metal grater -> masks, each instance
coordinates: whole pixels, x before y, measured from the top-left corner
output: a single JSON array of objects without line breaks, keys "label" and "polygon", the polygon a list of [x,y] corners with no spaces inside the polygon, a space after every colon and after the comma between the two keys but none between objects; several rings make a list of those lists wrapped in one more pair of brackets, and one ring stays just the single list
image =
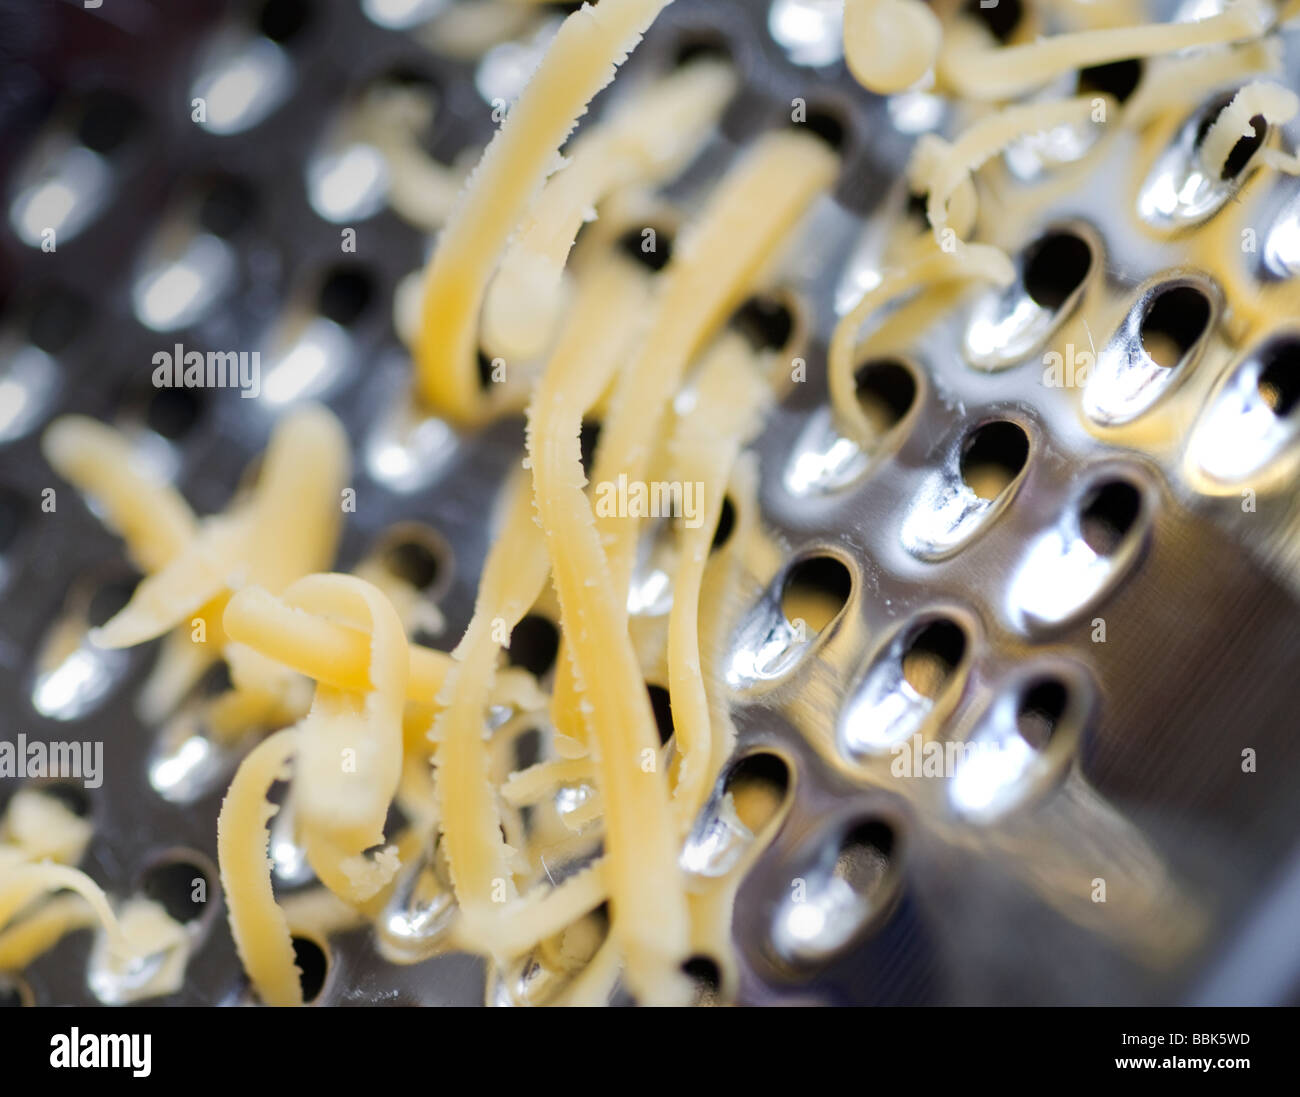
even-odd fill
[{"label": "metal grater", "polygon": [[[837,59],[837,4],[810,0],[676,0],[619,76],[661,70],[695,47],[728,49],[743,81],[718,137],[664,199],[688,208],[752,135],[788,121],[796,97],[826,133],[838,128],[844,167],[834,195],[814,210],[782,282],[783,300],[808,332],[809,383],[792,387],[757,442],[761,520],[742,546],[743,582],[722,611],[731,637],[722,666],[739,735],[736,764],[785,780],[786,813],[740,887],[733,925],[743,1003],[911,1004],[1300,1002],[1300,883],[1296,667],[1300,641],[1294,488],[1260,483],[1253,512],[1238,492],[1213,497],[1188,483],[1181,445],[1108,444],[1084,429],[1062,394],[1044,386],[1041,351],[973,369],[967,344],[973,327],[1006,319],[1027,290],[968,295],[901,357],[917,390],[889,447],[865,469],[840,468],[828,448],[824,359],[838,297],[870,263],[873,234],[906,211],[898,180],[918,132],[951,132],[944,102],[917,92],[884,100],[859,90]],[[132,427],[201,515],[223,507],[282,407],[217,390],[189,399],[149,387],[149,360],[159,348],[267,348],[269,333],[292,317],[301,334],[321,308],[336,321],[316,383],[353,438],[358,508],[346,524],[339,567],[350,568],[401,522],[433,530],[440,573],[431,588],[447,624],[434,643],[450,649],[466,625],[489,536],[484,505],[520,456],[521,423],[507,421],[475,435],[400,430],[409,365],[390,318],[396,283],[421,263],[428,241],[371,196],[323,216],[315,189],[341,149],[328,143],[341,108],[384,75],[431,82],[440,102],[426,148],[445,164],[491,137],[493,91],[508,99],[560,4],[480,63],[438,56],[414,37],[441,0],[271,0],[264,4],[107,0],[0,7],[11,60],[3,78],[6,223],[0,449],[0,699],[5,737],[105,740],[106,781],[85,798],[97,829],[82,866],[113,896],[136,892],[172,861],[205,870],[215,890],[215,816],[236,757],[183,758],[179,741],[139,721],[134,702],[157,645],[93,663],[90,684],[51,686],[38,664],[52,624],[84,602],[102,619],[130,579],[119,544],[39,456],[38,434],[53,416],[74,411]],[[960,667],[944,734],[997,733],[1011,718],[1048,714],[1057,730],[1019,808],[987,821],[946,782],[891,783],[854,721],[910,649]],[[1187,266],[1189,234],[1157,248],[1125,228],[1142,197],[1122,163],[1091,162],[1083,183],[1028,220],[1016,217],[1018,186],[1032,189],[1033,154],[1006,159],[1013,256],[1028,271],[1043,236],[1066,226],[1091,245],[1109,295],[1203,289],[1222,363],[1230,359],[1233,300],[1212,273]],[[455,953],[401,965],[384,958],[368,928],[333,936],[319,1004],[470,1004],[484,1001],[484,963]],[[1063,623],[1033,624],[1061,581],[1024,579],[1029,550],[1050,535],[1103,537],[1131,530],[1101,591]],[[161,1004],[237,1004],[249,994],[218,901],[203,915],[183,990]],[[1019,443],[1029,446],[1023,474],[995,519],[968,541],[945,507],[974,453],[1005,462]],[[141,283],[202,234],[211,243],[193,261],[221,286],[166,330],[150,330]],[[74,933],[5,991],[38,1004],[97,1004],[87,976],[92,934]],[[1277,174],[1259,208],[1253,284],[1294,276],[1300,182]],[[191,99],[233,62],[258,71],[265,117],[225,134],[191,120]],[[44,172],[61,176],[89,215],[46,253],[24,231],[19,202]],[[846,599],[837,619],[812,639],[790,634],[781,594],[799,582]],[[716,794],[686,855],[705,865],[719,819]],[[1010,710],[1044,675],[1070,689],[1068,706],[1049,690]],[[1098,356],[1140,331],[1093,331]],[[877,376],[886,405],[906,378]],[[1196,303],[1173,296],[1175,330]],[[356,254],[341,253],[340,232],[356,228]],[[41,512],[44,488],[57,488],[57,513]],[[1295,78],[1295,33],[1280,35]],[[1256,751],[1257,771],[1242,773],[1243,749]]]}]

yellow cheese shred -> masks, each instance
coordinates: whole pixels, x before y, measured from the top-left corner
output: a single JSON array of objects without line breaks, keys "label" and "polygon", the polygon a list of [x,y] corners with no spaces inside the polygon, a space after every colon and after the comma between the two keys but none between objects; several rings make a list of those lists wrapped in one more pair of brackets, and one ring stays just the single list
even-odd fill
[{"label": "yellow cheese shred", "polygon": [[548,180],[523,227],[502,260],[486,299],[482,320],[482,342],[489,354],[503,356],[509,361],[528,361],[543,351],[556,324],[561,305],[563,269],[577,233],[602,198],[628,183],[653,184],[675,175],[696,151],[715,124],[736,83],[729,64],[703,59],[683,66],[611,112],[609,118],[575,140],[570,160]]},{"label": "yellow cheese shred", "polygon": [[921,0],[845,0],[843,21],[843,42],[846,65],[860,84],[877,94],[888,94],[900,91],[920,81],[933,67],[939,54],[943,30],[939,17]]},{"label": "yellow cheese shred", "polygon": [[476,361],[479,311],[488,283],[506,243],[555,165],[556,153],[596,93],[612,80],[615,70],[669,0],[603,0],[596,8],[585,5],[565,18],[537,71],[484,154],[438,243],[425,279],[422,321],[416,351],[419,395],[436,411],[462,422],[483,417]]},{"label": "yellow cheese shred", "polygon": [[[1253,136],[1252,118],[1260,116],[1269,124],[1278,125],[1290,121],[1300,110],[1300,99],[1290,90],[1272,82],[1255,81],[1240,89],[1207,130],[1199,150],[1202,162],[1213,178],[1220,178],[1238,140]],[[1265,161],[1283,170],[1295,162],[1295,158],[1286,156],[1273,149],[1265,149],[1263,155]]]},{"label": "yellow cheese shred", "polygon": [[259,998],[269,1006],[302,1005],[303,997],[289,926],[274,898],[268,852],[269,835],[266,826],[279,809],[265,800],[273,782],[287,776],[287,764],[299,741],[296,727],[272,734],[242,760],[222,804],[217,824],[218,860],[231,931],[243,966]]},{"label": "yellow cheese shred", "polygon": [[1259,37],[1268,25],[1269,15],[1266,8],[1255,0],[1236,0],[1222,13],[1194,22],[1153,24],[1099,29],[1053,36],[1030,43],[995,47],[973,43],[969,35],[950,36],[940,54],[937,71],[943,84],[964,97],[976,100],[1003,100],[1022,95],[1073,69],[1133,58],[1157,56],[1197,47],[1221,45]]}]

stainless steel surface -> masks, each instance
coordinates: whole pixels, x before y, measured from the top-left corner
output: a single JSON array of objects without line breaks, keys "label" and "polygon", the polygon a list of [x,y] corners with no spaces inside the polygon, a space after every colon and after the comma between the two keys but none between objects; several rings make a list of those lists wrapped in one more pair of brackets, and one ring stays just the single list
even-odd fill
[{"label": "stainless steel surface", "polygon": [[[630,61],[626,78],[665,67],[685,44],[726,42],[745,83],[715,143],[667,196],[685,206],[753,133],[787,120],[795,97],[842,122],[844,166],[835,194],[809,217],[780,282],[804,311],[808,343],[780,350],[808,361],[809,382],[793,386],[756,443],[761,520],[743,545],[744,581],[720,610],[731,637],[718,668],[740,733],[737,758],[768,751],[790,770],[783,821],[760,851],[715,795],[682,860],[707,878],[751,857],[734,913],[741,1001],[874,1003],[1294,1001],[1300,986],[1294,877],[1300,819],[1297,678],[1300,650],[1295,472],[1270,473],[1296,450],[1295,430],[1281,416],[1264,448],[1213,483],[1187,453],[1238,453],[1255,435],[1215,381],[1240,375],[1247,406],[1263,365],[1235,318],[1243,304],[1215,271],[1194,267],[1187,231],[1156,242],[1132,227],[1144,209],[1137,148],[1122,141],[1079,155],[1070,191],[1042,202],[1023,154],[1010,157],[995,205],[1009,212],[1003,243],[1025,271],[1034,243],[1050,231],[1073,230],[1092,248],[1085,286],[1048,308],[1019,285],[1000,295],[973,290],[900,356],[915,376],[916,398],[884,445],[867,457],[839,441],[825,405],[824,350],[844,286],[868,282],[877,240],[908,214],[897,180],[917,131],[954,124],[943,101],[915,94],[884,101],[855,89],[825,38],[816,0],[677,0]],[[41,690],[37,660],[53,620],[125,571],[120,545],[40,458],[38,430],[59,411],[136,424],[200,513],[221,507],[282,406],[303,395],[293,368],[281,403],[201,391],[197,408],[163,408],[148,382],[151,354],[174,344],[265,349],[266,373],[304,340],[321,363],[307,391],[339,412],[355,444],[358,508],[346,525],[341,565],[353,565],[397,521],[423,522],[445,540],[442,647],[451,647],[466,622],[488,537],[483,502],[519,456],[518,421],[461,438],[404,407],[405,354],[392,329],[390,302],[398,280],[421,262],[427,240],[362,193],[339,199],[347,214],[322,216],[321,148],[341,106],[385,72],[418,73],[440,91],[428,149],[445,163],[492,133],[481,86],[510,77],[432,54],[399,31],[401,3],[304,3],[306,22],[277,45],[250,28],[249,7],[131,0],[94,9],[49,4],[30,29],[34,76],[15,88],[6,149],[4,378],[39,411],[0,415],[0,510],[13,500],[17,533],[0,551],[0,724],[4,735],[105,740],[108,778],[88,797],[97,829],[83,866],[113,894],[126,895],[163,851],[188,850],[215,860],[215,813],[236,755],[206,754],[185,728],[147,726],[134,705],[154,647],[104,662],[87,650],[78,675]],[[324,1004],[481,1002],[484,965],[458,954],[392,964],[366,929],[334,938]],[[1204,289],[1210,319],[1181,367],[1158,374],[1166,391],[1127,387],[1126,370],[1149,370],[1140,330],[1150,302],[1177,285]],[[780,607],[785,578],[805,560],[837,559],[851,580],[843,611],[819,634],[790,625]],[[1087,334],[1097,364],[1082,392],[1043,384],[1043,350],[1083,300],[1128,320]],[[177,1004],[239,1001],[246,992],[221,911],[206,923]],[[998,421],[1019,427],[1028,451],[999,500],[985,502],[963,475],[972,435]],[[1243,284],[1292,276],[1287,233],[1300,182],[1279,174],[1251,209],[1263,264]],[[78,202],[49,255],[23,235],[33,179],[52,172],[74,190],[91,176],[98,211]],[[85,977],[92,936],[69,937],[25,974],[37,1002],[95,1002]],[[942,779],[894,776],[892,744],[975,740],[1004,750]],[[123,141],[79,159],[65,149],[85,94],[116,90],[101,128],[138,118]],[[337,269],[363,273],[371,290],[357,318],[343,326],[315,316],[319,289]],[[238,60],[255,91],[204,126],[190,121],[190,99]],[[149,287],[168,275],[199,283],[180,315],[151,310]],[[919,645],[951,671],[933,696],[917,686],[902,657]],[[1037,744],[1021,718],[1056,723],[1049,743]],[[1129,530],[1107,553],[1086,549],[1118,524]],[[339,254],[340,226],[357,228],[357,254]],[[1158,170],[1182,171],[1182,133]],[[1216,214],[1204,204],[1174,213],[1187,224]],[[1299,72],[1294,35],[1284,35],[1287,73]],[[437,879],[411,882],[409,895],[435,894]],[[57,512],[39,509],[45,487],[57,488]]]}]

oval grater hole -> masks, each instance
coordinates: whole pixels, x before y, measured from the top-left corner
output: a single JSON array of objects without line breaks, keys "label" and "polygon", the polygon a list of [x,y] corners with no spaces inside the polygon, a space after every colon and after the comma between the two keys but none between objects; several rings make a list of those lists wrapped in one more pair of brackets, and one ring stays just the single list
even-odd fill
[{"label": "oval grater hole", "polygon": [[1259,395],[1278,418],[1289,416],[1300,403],[1300,338],[1291,337],[1272,342],[1263,354],[1257,384]]},{"label": "oval grater hole", "polygon": [[0,1008],[11,1007],[29,1007],[34,1005],[34,997],[30,985],[24,980],[13,974],[0,974]]},{"label": "oval grater hole", "polygon": [[0,486],[0,555],[7,553],[17,542],[26,524],[28,513],[27,503],[19,493],[5,486]]},{"label": "oval grater hole", "polygon": [[1017,711],[1016,723],[1021,739],[1034,750],[1040,752],[1046,749],[1066,713],[1069,703],[1069,692],[1065,684],[1055,677],[1045,677],[1033,681],[1022,692]]},{"label": "oval grater hole", "polygon": [[1090,244],[1076,233],[1068,231],[1054,231],[1038,239],[1027,249],[1024,268],[1024,287],[1031,299],[1042,308],[1055,311],[1066,303],[1088,276],[1093,266],[1093,253]]},{"label": "oval grater hole", "polygon": [[848,567],[835,557],[822,555],[804,558],[792,566],[783,583],[781,598],[781,609],[788,622],[797,629],[801,621],[811,633],[818,633],[832,623],[842,610],[852,591],[852,580]]},{"label": "oval grater hole", "polygon": [[905,679],[919,695],[932,699],[938,697],[964,659],[968,645],[965,631],[955,622],[947,618],[938,618],[928,622],[919,628],[909,641],[902,657],[902,672]]},{"label": "oval grater hole", "polygon": [[1110,95],[1122,104],[1129,99],[1142,79],[1145,66],[1140,58],[1132,58],[1081,68],[1078,73],[1076,93],[1082,95],[1101,93]]},{"label": "oval grater hole", "polygon": [[86,329],[91,306],[86,298],[68,289],[53,287],[40,292],[33,301],[28,314],[27,335],[32,344],[49,354],[58,354],[69,346]]},{"label": "oval grater hole", "polygon": [[93,805],[89,793],[85,787],[70,781],[60,780],[33,782],[40,793],[58,801],[61,805],[78,818],[85,819],[90,817]]},{"label": "oval grater hole", "polygon": [[134,573],[115,575],[107,578],[97,586],[90,597],[87,612],[87,622],[92,627],[99,628],[126,606],[140,580],[140,576]]},{"label": "oval grater hole", "polygon": [[233,236],[250,221],[256,209],[257,199],[254,189],[242,180],[227,176],[211,180],[202,188],[197,215],[200,226],[207,231],[224,238]]},{"label": "oval grater hole", "polygon": [[336,268],[328,273],[323,280],[318,295],[318,307],[320,314],[342,327],[354,325],[366,310],[374,296],[374,283],[370,275],[360,267],[349,266]]},{"label": "oval grater hole", "polygon": [[291,938],[296,963],[299,969],[299,977],[304,1003],[310,1004],[318,998],[324,988],[330,969],[330,956],[327,946],[309,936],[296,934]]},{"label": "oval grater hole", "polygon": [[790,770],[785,761],[776,755],[766,752],[758,752],[746,756],[731,768],[726,779],[725,790],[731,797],[736,816],[752,834],[757,835],[779,812],[786,799],[790,786]]},{"label": "oval grater hole", "polygon": [[145,409],[145,422],[150,429],[168,440],[178,441],[189,435],[202,417],[205,405],[201,393],[192,388],[171,387],[159,389],[150,397]]},{"label": "oval grater hole", "polygon": [[754,350],[780,350],[788,344],[795,329],[795,319],[792,310],[784,301],[772,296],[755,296],[750,298],[731,316],[730,325],[745,338]]},{"label": "oval grater hole", "polygon": [[898,359],[876,359],[862,363],[855,372],[855,386],[858,402],[874,432],[879,436],[886,434],[906,416],[916,401],[918,389],[917,380],[911,368]]},{"label": "oval grater hole", "polygon": [[798,869],[778,907],[772,929],[772,941],[778,958],[799,968],[820,967],[856,947],[886,907],[896,881],[897,842],[891,825],[873,816],[851,824],[828,844],[824,840],[810,851],[809,862]]},{"label": "oval grater hole", "polygon": [[1135,486],[1124,480],[1112,479],[1093,487],[1081,502],[1079,523],[1083,539],[1100,557],[1113,554],[1133,528],[1141,511],[1141,494]]},{"label": "oval grater hole", "polygon": [[535,727],[526,729],[514,738],[512,745],[514,757],[514,767],[516,771],[521,771],[540,762],[542,758],[543,737],[541,731]]},{"label": "oval grater hole", "polygon": [[175,922],[185,924],[197,921],[209,911],[214,897],[214,877],[210,869],[203,867],[201,855],[182,851],[164,855],[153,862],[142,874],[140,890],[145,897],[159,904]]},{"label": "oval grater hole", "polygon": [[674,732],[674,726],[670,696],[668,689],[658,684],[647,683],[646,687],[661,745],[665,745],[672,739]]},{"label": "oval grater hole", "polygon": [[722,995],[722,974],[718,963],[710,957],[703,955],[694,955],[681,965],[681,969],[691,982],[694,989],[692,1005],[715,1005],[720,1003]]},{"label": "oval grater hole", "polygon": [[[1220,172],[1220,180],[1227,181],[1235,179],[1241,174],[1265,142],[1268,134],[1268,122],[1262,115],[1254,115],[1249,121],[1252,131],[1250,135],[1240,137],[1234,145]],[[1212,126],[1236,96],[1236,90],[1219,96],[1204,111],[1197,126],[1194,145],[1199,150]]]},{"label": "oval grater hole", "polygon": [[654,226],[631,227],[618,239],[618,246],[625,255],[652,271],[660,271],[669,263],[672,253],[673,241],[670,233]]},{"label": "oval grater hole", "polygon": [[585,474],[590,475],[595,452],[599,439],[602,424],[597,420],[584,419],[581,425],[579,439],[581,463]]},{"label": "oval grater hole", "polygon": [[91,93],[85,100],[78,126],[78,139],[87,147],[98,153],[106,155],[114,153],[126,144],[139,129],[143,118],[142,112],[127,96],[111,90],[102,90]]},{"label": "oval grater hole", "polygon": [[718,33],[706,31],[695,31],[684,35],[675,48],[672,57],[672,63],[676,68],[701,59],[719,60],[728,62],[732,61],[732,51],[725,37]]},{"label": "oval grater hole", "polygon": [[261,6],[257,16],[257,26],[261,33],[273,41],[282,44],[287,44],[300,36],[310,22],[312,15],[312,5],[306,0],[269,0]]},{"label": "oval grater hole", "polygon": [[977,427],[963,442],[959,466],[962,480],[979,499],[995,500],[1019,475],[1026,465],[1029,453],[1029,439],[1023,428],[1009,420],[996,420]]},{"label": "oval grater hole", "polygon": [[818,137],[833,150],[839,151],[843,148],[848,130],[847,122],[843,114],[835,108],[817,105],[810,105],[802,122],[792,123],[797,130],[806,129]]},{"label": "oval grater hole", "polygon": [[996,0],[991,4],[984,0],[966,0],[963,9],[964,13],[980,22],[999,41],[1005,43],[1011,39],[1022,21],[1024,12],[1021,0]]},{"label": "oval grater hole", "polygon": [[720,510],[718,521],[710,547],[710,552],[723,548],[730,539],[735,527],[736,517],[735,507],[729,495],[724,497]]},{"label": "oval grater hole", "polygon": [[539,614],[528,614],[521,619],[511,634],[507,652],[509,662],[528,671],[539,679],[554,666],[559,644],[559,632],[555,624],[546,616]]},{"label": "oval grater hole", "polygon": [[449,566],[449,551],[443,539],[433,530],[418,523],[404,522],[390,529],[385,537],[377,554],[382,567],[391,575],[417,590],[426,593],[439,591],[445,587]]}]

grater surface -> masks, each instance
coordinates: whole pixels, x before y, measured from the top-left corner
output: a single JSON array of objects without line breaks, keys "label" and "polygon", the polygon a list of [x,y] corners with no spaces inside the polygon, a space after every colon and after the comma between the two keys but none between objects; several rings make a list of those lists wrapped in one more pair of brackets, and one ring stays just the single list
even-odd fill
[{"label": "grater surface", "polygon": [[[1241,493],[1210,495],[1188,477],[1181,439],[1116,439],[1085,429],[1069,404],[1044,385],[1037,353],[992,370],[970,368],[962,340],[987,295],[971,294],[903,353],[923,382],[895,448],[838,491],[792,487],[792,471],[815,446],[826,406],[825,353],[845,275],[862,268],[874,231],[903,215],[898,182],[918,130],[951,125],[942,101],[862,93],[840,65],[799,65],[772,33],[797,8],[816,24],[817,0],[676,0],[626,65],[627,76],[664,69],[687,47],[726,45],[742,81],[717,138],[664,199],[685,209],[752,136],[784,121],[797,97],[843,127],[841,180],[808,220],[781,287],[807,331],[808,384],[792,386],[755,444],[761,517],[743,546],[743,583],[723,608],[738,757],[771,753],[789,768],[788,814],[740,886],[733,927],[744,1003],[872,1004],[1297,1002],[1300,944],[1295,938],[1300,749],[1295,712],[1300,579],[1295,488],[1259,483],[1255,510],[1243,510]],[[5,737],[104,739],[107,780],[87,797],[96,832],[82,865],[112,895],[132,894],[158,863],[178,856],[215,874],[215,818],[234,757],[194,790],[159,795],[160,729],[143,726],[133,705],[157,645],[131,651],[108,669],[108,688],[73,717],[38,692],[35,658],[67,605],[127,579],[120,545],[44,464],[37,438],[51,417],[73,412],[136,427],[199,513],[219,511],[264,445],[276,410],[228,391],[201,391],[193,405],[150,389],[147,363],[160,347],[261,347],[278,319],[315,309],[325,286],[344,296],[348,352],[321,393],[352,438],[359,506],[345,525],[338,566],[350,569],[398,523],[420,523],[439,539],[438,605],[447,623],[434,645],[449,650],[466,626],[490,534],[485,505],[520,458],[520,421],[441,441],[421,483],[394,480],[378,455],[394,402],[405,399],[409,362],[389,308],[400,279],[422,263],[428,240],[387,209],[331,222],[313,208],[308,177],[339,110],[386,73],[429,81],[440,97],[426,149],[447,164],[493,134],[483,66],[439,55],[375,18],[383,3],[108,0],[100,9],[44,4],[38,18],[0,8],[25,69],[9,69],[3,137],[7,211],[41,140],[79,124],[107,163],[104,208],[52,255],[25,244],[5,225],[5,354],[36,344],[54,382],[28,427],[0,443],[0,513],[8,527],[0,567],[0,709]],[[990,824],[957,817],[927,782],[901,789],[843,744],[849,717],[884,646],[940,619],[966,629],[965,678],[945,726],[971,731],[1019,676],[1051,669],[1087,698],[1067,754],[1027,806]],[[1104,292],[1120,302],[1143,286],[1204,285],[1218,319],[1244,307],[1219,271],[1198,265],[1185,235],[1156,246],[1126,223],[1143,190],[1122,150],[1089,165],[1080,186],[1045,203],[1013,177],[998,197],[1014,259],[1054,226],[1080,226],[1104,262]],[[1104,482],[1129,483],[1140,497],[1140,542],[1111,587],[1058,628],[1025,624],[1043,591],[1024,580],[1026,551]],[[332,936],[321,1004],[471,1004],[484,1000],[484,963],[455,953],[404,966],[384,958],[368,928]],[[234,261],[230,285],[220,301],[172,333],[148,329],[133,294],[157,231],[196,209]],[[945,536],[934,479],[959,468],[970,433],[999,421],[1019,425],[1030,449],[1013,501],[980,536],[920,560],[905,541]],[[289,61],[283,100],[246,132],[219,136],[191,122],[189,102],[207,50],[260,24]],[[772,945],[791,882],[829,871],[847,834],[860,852],[841,874],[871,895],[870,925],[840,954],[793,964]],[[829,557],[851,580],[843,613],[786,675],[744,674],[782,625],[781,590],[793,568]],[[248,994],[219,903],[213,903],[175,1004],[235,1004]],[[24,972],[25,993],[40,1004],[96,1004],[86,978],[93,937],[75,933]],[[1300,181],[1279,174],[1251,211],[1262,247],[1245,287],[1280,278],[1264,265],[1269,254],[1300,263],[1281,233],[1300,198]],[[1215,373],[1244,352],[1227,321],[1216,325]],[[1297,82],[1297,32],[1281,32],[1288,84]],[[339,232],[355,226],[357,253],[340,254]],[[45,487],[58,487],[57,514],[39,509]],[[1104,910],[1091,897],[1097,878],[1110,890]],[[1244,749],[1259,756],[1257,772],[1242,775]],[[804,568],[824,587],[835,569]]]}]

